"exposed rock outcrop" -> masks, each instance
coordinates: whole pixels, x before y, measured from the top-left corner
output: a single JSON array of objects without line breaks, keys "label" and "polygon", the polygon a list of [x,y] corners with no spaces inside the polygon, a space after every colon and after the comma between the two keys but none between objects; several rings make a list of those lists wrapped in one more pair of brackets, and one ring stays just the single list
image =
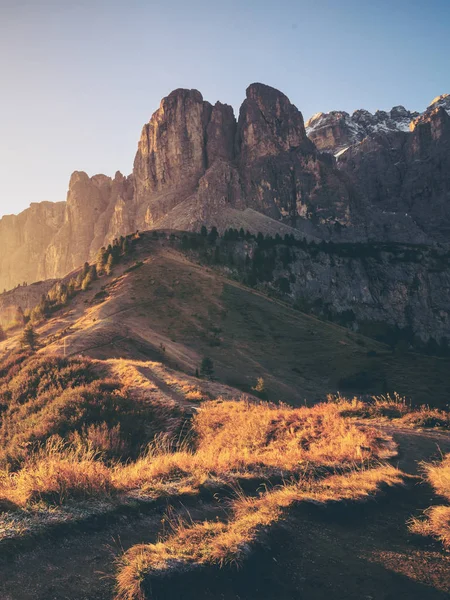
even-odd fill
[{"label": "exposed rock outcrop", "polygon": [[117,172],[114,179],[101,174],[90,178],[83,172],[74,172],[71,177],[65,207],[63,224],[45,248],[40,266],[41,277],[60,277],[93,258],[100,247],[109,243],[118,235],[130,232],[134,227],[133,208],[133,189],[132,180]]},{"label": "exposed rock outcrop", "polygon": [[20,319],[20,310],[25,311],[34,308],[40,301],[43,295],[47,294],[57,280],[48,279],[44,281],[36,282],[29,285],[20,285],[13,289],[0,294],[0,325],[3,327],[9,327]]},{"label": "exposed rock outcrop", "polygon": [[0,221],[0,289],[9,289],[25,282],[31,283],[39,279],[47,278],[42,262],[42,257],[49,243],[57,234],[63,226],[66,208],[66,204],[62,202],[58,203],[42,202],[32,204],[29,208],[17,215],[4,216]]},{"label": "exposed rock outcrop", "polygon": [[343,182],[331,159],[319,153],[306,134],[302,115],[284,94],[261,84],[252,84],[247,90],[247,97],[240,110],[237,135],[237,153],[243,188],[249,206],[273,218],[287,223],[295,227],[301,219],[312,219],[317,223],[327,219],[348,221],[350,206],[349,190]]}]

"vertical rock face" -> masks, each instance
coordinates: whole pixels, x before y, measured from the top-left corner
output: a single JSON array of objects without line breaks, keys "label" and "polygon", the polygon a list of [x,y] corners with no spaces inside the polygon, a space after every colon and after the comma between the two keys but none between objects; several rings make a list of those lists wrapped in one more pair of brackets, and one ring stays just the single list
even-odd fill
[{"label": "vertical rock face", "polygon": [[9,289],[20,283],[26,282],[30,283],[45,277],[42,266],[42,255],[49,242],[61,228],[64,222],[65,206],[63,202],[58,203],[43,202],[34,203],[27,209],[18,215],[9,215],[0,219],[0,289]]},{"label": "vertical rock face", "polygon": [[117,172],[114,180],[101,174],[90,178],[83,172],[74,172],[70,180],[64,214],[64,222],[48,244],[41,263],[40,272],[42,277],[49,278],[61,276],[93,258],[100,247],[111,242],[114,238],[131,230],[134,221],[132,199],[133,190],[132,181]]},{"label": "vertical rock face", "polygon": [[228,105],[217,102],[212,109],[209,121],[206,128],[206,167],[209,168],[217,159],[221,159],[225,161],[232,161],[234,158],[234,149],[236,130],[236,121],[232,107]]},{"label": "vertical rock face", "polygon": [[306,145],[309,150],[312,146],[307,139],[302,115],[286,96],[277,90],[263,84],[255,83],[248,87],[246,93],[246,99],[242,105],[240,111],[238,129],[238,151],[243,164],[251,163],[263,157],[274,156],[280,153]]},{"label": "vertical rock face", "polygon": [[208,168],[219,158],[229,161],[233,159],[234,136],[236,124],[232,108],[218,102],[213,108],[210,103],[203,101],[202,95],[196,90],[178,89],[162,100],[160,107],[153,115],[149,123],[144,126],[134,163],[135,201],[137,208],[137,226],[143,228],[152,227],[173,208],[196,190],[200,179]]},{"label": "vertical rock face", "polygon": [[[174,92],[162,100],[160,107],[153,115],[149,123],[144,126],[139,143],[133,170],[136,187],[135,201],[139,209],[139,216],[143,213],[149,226],[163,214],[163,210],[170,210],[175,205],[178,189],[183,188],[188,191],[193,191],[205,168],[205,125],[211,111],[210,106],[205,104],[199,91],[193,90],[180,90]],[[164,205],[160,207],[159,197],[165,195]]]},{"label": "vertical rock face", "polygon": [[334,210],[333,219],[347,220],[349,211],[349,200],[348,191],[334,168],[332,159],[318,153],[313,143],[307,138],[302,115],[283,93],[262,84],[253,84],[247,90],[247,97],[241,108],[239,119],[237,137],[237,149],[242,180],[246,198],[249,206],[273,218],[285,221],[295,227],[300,218],[314,218],[317,222],[330,216],[330,207]]}]

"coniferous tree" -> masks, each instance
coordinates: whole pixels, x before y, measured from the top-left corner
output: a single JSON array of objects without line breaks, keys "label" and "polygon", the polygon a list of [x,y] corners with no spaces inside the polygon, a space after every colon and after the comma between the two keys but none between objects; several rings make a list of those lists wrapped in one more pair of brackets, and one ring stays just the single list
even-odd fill
[{"label": "coniferous tree", "polygon": [[105,271],[107,275],[111,275],[115,263],[114,258],[112,254],[110,254],[108,258],[106,266]]},{"label": "coniferous tree", "polygon": [[130,249],[130,244],[128,238],[124,238],[122,244],[122,251],[124,255],[127,255],[129,253]]},{"label": "coniferous tree", "polygon": [[205,378],[210,379],[212,379],[214,375],[214,365],[212,360],[208,357],[204,357],[201,364],[200,371],[200,375]]},{"label": "coniferous tree", "polygon": [[202,225],[201,229],[201,233],[200,231],[202,237],[207,237],[208,233],[207,229],[205,225]]},{"label": "coniferous tree", "polygon": [[104,271],[107,261],[108,257],[107,252],[105,247],[101,247],[98,251],[96,257],[96,265],[98,274],[102,274]]},{"label": "coniferous tree", "polygon": [[84,292],[85,291],[93,281],[97,279],[97,272],[96,265],[92,265],[89,269],[89,270],[82,282],[81,288]]},{"label": "coniferous tree", "polygon": [[36,348],[38,340],[38,336],[30,322],[25,328],[21,339],[21,343],[22,347],[27,348],[28,346],[33,352]]},{"label": "coniferous tree", "polygon": [[215,244],[217,239],[219,236],[217,229],[214,225],[208,235],[208,240],[211,245],[213,245]]}]

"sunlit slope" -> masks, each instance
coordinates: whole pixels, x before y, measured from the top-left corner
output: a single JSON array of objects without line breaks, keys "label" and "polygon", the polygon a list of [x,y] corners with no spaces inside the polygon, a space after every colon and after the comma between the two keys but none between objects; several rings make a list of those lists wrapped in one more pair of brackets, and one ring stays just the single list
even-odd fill
[{"label": "sunlit slope", "polygon": [[[194,263],[177,251],[149,240],[141,246],[135,258],[143,264],[130,270],[128,265],[116,267],[113,277],[100,279],[89,290],[78,295],[68,309],[57,315],[41,329],[42,340],[49,342],[44,351],[91,356],[99,358],[123,357],[159,360],[193,375],[206,355],[214,361],[216,377],[226,383],[248,392],[260,376],[264,379],[269,399],[279,399],[296,403],[317,398],[329,392],[344,391],[371,393],[395,390],[412,397],[414,401],[443,404],[447,401],[450,384],[445,360],[416,355],[396,356],[382,344],[354,334],[338,326],[318,320],[223,277],[213,270]],[[104,299],[93,298],[105,286]]]}]

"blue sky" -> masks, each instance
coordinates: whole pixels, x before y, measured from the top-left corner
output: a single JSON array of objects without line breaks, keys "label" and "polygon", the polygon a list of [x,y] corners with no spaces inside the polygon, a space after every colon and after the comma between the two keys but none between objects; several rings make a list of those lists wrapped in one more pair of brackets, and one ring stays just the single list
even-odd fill
[{"label": "blue sky", "polygon": [[423,110],[436,95],[450,91],[450,0],[339,0],[209,0],[122,1],[110,0],[0,0],[0,214],[17,213],[32,202],[65,200],[70,173],[75,170],[113,175],[116,170],[130,173],[142,125],[147,122],[163,96],[179,86],[199,89],[206,100],[230,103],[237,113],[249,83],[260,80],[285,92],[307,118],[318,111],[368,109],[388,109],[401,103],[411,110]]}]

